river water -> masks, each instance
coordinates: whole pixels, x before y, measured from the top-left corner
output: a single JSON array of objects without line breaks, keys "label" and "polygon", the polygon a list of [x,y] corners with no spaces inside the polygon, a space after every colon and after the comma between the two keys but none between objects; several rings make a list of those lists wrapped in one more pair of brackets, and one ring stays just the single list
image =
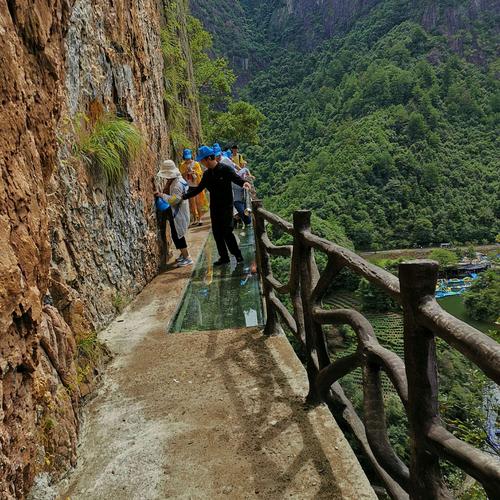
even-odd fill
[{"label": "river water", "polygon": [[490,330],[494,330],[499,328],[499,326],[489,322],[472,320],[468,315],[467,317],[465,306],[463,301],[463,297],[459,295],[449,296],[438,299],[438,302],[442,308],[454,316],[486,334]]},{"label": "river water", "polygon": [[[500,432],[498,424],[500,401],[500,387],[496,384],[492,382],[486,389],[483,400],[483,407],[486,418],[486,430],[488,437],[488,444],[498,453],[500,453],[500,441],[498,433]],[[467,316],[465,307],[462,295],[443,297],[437,301],[441,307],[454,316],[486,334],[490,330],[498,330],[499,326],[493,323],[473,320]]]}]

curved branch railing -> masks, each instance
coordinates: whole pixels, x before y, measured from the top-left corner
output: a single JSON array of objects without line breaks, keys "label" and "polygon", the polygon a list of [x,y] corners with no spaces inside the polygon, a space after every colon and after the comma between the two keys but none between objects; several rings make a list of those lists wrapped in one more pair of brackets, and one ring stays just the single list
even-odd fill
[{"label": "curved branch railing", "polygon": [[[450,493],[444,484],[439,467],[439,458],[450,461],[481,483],[490,498],[498,498],[500,490],[500,460],[454,437],[441,423],[438,411],[438,384],[435,347],[435,337],[439,337],[463,354],[496,383],[500,383],[500,345],[489,337],[443,311],[434,298],[438,269],[437,262],[422,260],[402,263],[399,267],[399,279],[392,274],[364,260],[353,252],[319,237],[310,232],[310,211],[295,211],[292,224],[264,209],[260,200],[253,201],[257,254],[267,315],[264,333],[270,335],[282,333],[281,321],[287,326],[304,350],[309,384],[308,400],[313,403],[323,401],[328,404],[336,418],[353,433],[392,498],[433,499],[450,498]],[[345,267],[382,289],[402,305],[404,320],[404,362],[395,354],[379,344],[369,321],[359,312],[347,309],[324,310],[321,301],[331,282]],[[380,371],[385,372],[403,403],[408,418],[411,447],[410,467],[400,459],[390,444],[387,431]],[[349,325],[357,335],[357,351],[331,362],[322,326],[327,325]],[[338,383],[340,379],[357,368],[362,368],[364,424]],[[273,275],[269,255],[291,257],[289,283],[280,283]],[[293,245],[275,246],[266,233],[266,222],[293,237]],[[314,257],[314,250],[322,252],[329,258],[325,270],[319,275]],[[293,306],[293,315],[277,296],[289,295]]]}]

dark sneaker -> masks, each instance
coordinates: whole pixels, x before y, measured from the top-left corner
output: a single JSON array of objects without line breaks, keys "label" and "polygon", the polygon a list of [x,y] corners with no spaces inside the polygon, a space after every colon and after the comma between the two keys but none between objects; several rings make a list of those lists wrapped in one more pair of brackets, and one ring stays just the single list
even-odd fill
[{"label": "dark sneaker", "polygon": [[221,258],[219,259],[212,264],[215,266],[219,266],[230,263],[230,260],[228,259],[223,259]]}]

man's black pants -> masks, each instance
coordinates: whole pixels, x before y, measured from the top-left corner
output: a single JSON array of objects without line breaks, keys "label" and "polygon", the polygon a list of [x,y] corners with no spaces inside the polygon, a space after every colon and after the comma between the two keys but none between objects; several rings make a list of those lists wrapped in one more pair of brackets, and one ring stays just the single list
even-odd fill
[{"label": "man's black pants", "polygon": [[237,258],[242,256],[235,237],[233,233],[233,212],[232,207],[224,210],[212,210],[211,215],[212,229],[217,248],[219,255],[222,260],[229,260],[228,251]]}]

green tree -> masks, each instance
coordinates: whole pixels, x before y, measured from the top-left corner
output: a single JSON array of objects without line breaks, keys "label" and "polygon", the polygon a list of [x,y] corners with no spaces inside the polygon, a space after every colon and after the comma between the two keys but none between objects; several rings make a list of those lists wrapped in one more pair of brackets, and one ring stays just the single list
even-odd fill
[{"label": "green tree", "polygon": [[238,142],[255,145],[258,141],[258,132],[265,117],[256,107],[246,101],[234,101],[232,95],[232,89],[236,79],[234,72],[230,69],[227,59],[221,57],[215,58],[210,57],[213,41],[212,37],[203,27],[199,20],[190,16],[188,22],[188,32],[192,56],[195,80],[197,87],[204,137],[207,142],[217,141],[228,144],[232,142]]},{"label": "green tree", "polygon": [[415,222],[413,231],[414,235],[414,240],[418,243],[422,245],[426,245],[430,244],[433,240],[433,225],[431,221],[426,217],[418,217]]},{"label": "green tree", "polygon": [[223,57],[213,58],[209,55],[213,45],[213,38],[203,27],[199,20],[189,15],[188,22],[188,32],[194,71],[194,75],[198,91],[202,116],[204,121],[208,119],[208,115],[213,108],[222,106],[228,103],[231,99],[232,88],[236,80],[235,74],[229,67],[228,61]]},{"label": "green tree", "polygon": [[208,138],[210,142],[217,140],[226,144],[233,142],[251,144],[257,144],[259,139],[258,134],[261,125],[265,118],[263,114],[254,106],[244,101],[238,101],[230,104],[227,112],[215,114],[215,120],[209,120],[206,126],[205,134]]},{"label": "green tree", "polygon": [[[498,64],[487,53],[493,49],[491,26],[479,18],[473,28],[484,49],[481,67],[454,53],[446,39],[439,35],[442,12],[436,17],[436,30],[428,32],[421,25],[422,13],[416,2],[410,6],[401,0],[382,0],[356,23],[312,51],[295,50],[295,27],[289,26],[279,39],[270,40],[268,31],[276,7],[274,2],[236,2],[255,23],[255,47],[245,44],[240,51],[250,55],[250,71],[243,70],[240,83],[250,81],[237,91],[241,98],[255,105],[266,117],[260,128],[258,145],[245,149],[253,160],[257,191],[270,207],[286,211],[287,207],[313,209],[324,221],[333,220],[340,223],[357,248],[392,248],[427,244],[432,242],[453,241],[463,245],[467,241],[493,241],[500,228],[497,212],[498,174],[498,155],[495,141],[498,124]],[[239,54],[240,49],[224,30],[214,29],[214,35],[232,56]],[[224,13],[227,29],[244,24],[240,34],[246,36],[246,23],[232,24]],[[228,112],[227,101],[216,111]],[[460,9],[457,2],[448,2],[451,9]],[[264,62],[257,57],[264,52],[269,56]],[[234,57],[234,66],[239,73],[239,59]],[[467,44],[465,32],[456,35]],[[281,44],[286,40],[292,42],[293,47]]]},{"label": "green tree", "polygon": [[476,256],[476,252],[474,246],[470,245],[469,245],[464,253],[464,256],[468,258],[469,260],[473,260]]},{"label": "green tree", "polygon": [[170,139],[174,149],[178,149],[190,141],[186,133],[188,129],[189,113],[187,103],[195,99],[195,89],[191,79],[187,62],[188,58],[187,49],[182,43],[184,26],[181,20],[186,19],[188,9],[186,0],[167,3],[165,9],[165,16],[166,22],[161,31],[161,45],[164,64],[163,74],[164,88],[163,97],[165,113],[169,131]]},{"label": "green tree", "polygon": [[399,309],[399,307],[395,301],[384,291],[380,288],[372,284],[367,279],[361,279],[356,293],[360,299],[362,304],[363,310],[380,312],[395,311]]},{"label": "green tree", "polygon": [[454,265],[454,264],[458,263],[458,258],[455,252],[449,250],[443,249],[434,249],[429,253],[429,258],[438,262],[441,268],[443,268]]},{"label": "green tree", "polygon": [[424,116],[420,113],[414,112],[410,114],[408,124],[408,132],[409,138],[413,141],[421,140],[426,138],[428,129]]},{"label": "green tree", "polygon": [[471,318],[476,320],[495,321],[500,315],[500,273],[496,270],[491,270],[481,274],[477,281],[471,287],[469,291],[464,294],[464,301],[467,313]]}]

